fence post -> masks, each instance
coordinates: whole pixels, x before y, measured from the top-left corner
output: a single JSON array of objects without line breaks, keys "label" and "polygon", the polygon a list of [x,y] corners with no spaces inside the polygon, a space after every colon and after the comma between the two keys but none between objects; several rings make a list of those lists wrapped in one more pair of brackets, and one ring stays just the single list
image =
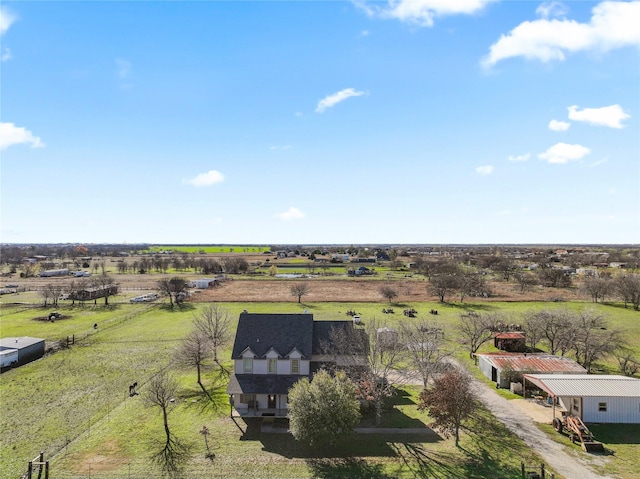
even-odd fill
[{"label": "fence post", "polygon": [[541,465],[541,475],[542,479],[545,479],[546,475],[545,477],[545,465],[543,462]]}]

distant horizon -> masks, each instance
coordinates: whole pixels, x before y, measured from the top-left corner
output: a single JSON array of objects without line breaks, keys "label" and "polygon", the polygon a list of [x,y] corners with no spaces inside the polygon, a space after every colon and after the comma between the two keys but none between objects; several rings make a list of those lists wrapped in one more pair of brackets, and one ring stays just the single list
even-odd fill
[{"label": "distant horizon", "polygon": [[275,245],[280,246],[298,246],[303,247],[326,246],[332,247],[337,246],[371,247],[392,246],[439,247],[446,246],[522,246],[533,247],[556,246],[597,247],[640,247],[639,243],[556,243],[552,242],[546,243],[401,243],[397,242],[373,243],[171,243],[159,242],[155,243],[147,242],[124,243],[112,242],[62,242],[48,243],[28,242],[26,243],[0,243],[1,246],[53,246],[76,245],[113,246],[181,246],[214,246],[247,247],[263,247]]}]

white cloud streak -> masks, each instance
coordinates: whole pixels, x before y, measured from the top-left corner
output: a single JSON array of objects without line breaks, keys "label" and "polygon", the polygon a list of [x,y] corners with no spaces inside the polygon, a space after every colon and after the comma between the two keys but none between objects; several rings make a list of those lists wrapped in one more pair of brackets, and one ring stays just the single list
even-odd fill
[{"label": "white cloud streak", "polygon": [[129,61],[119,58],[115,60],[116,68],[116,73],[119,78],[123,80],[129,78],[132,69],[132,65]]},{"label": "white cloud streak", "polygon": [[0,35],[3,35],[11,26],[17,19],[17,16],[8,9],[6,7],[0,6]]},{"label": "white cloud streak", "polygon": [[183,184],[189,184],[196,187],[204,187],[211,186],[215,184],[223,182],[224,178],[223,174],[215,170],[211,170],[207,172],[199,174],[191,179],[183,179]]},{"label": "white cloud streak", "polygon": [[640,1],[624,2],[604,1],[592,8],[592,16],[589,23],[580,23],[574,20],[544,18],[532,21],[526,21],[517,26],[508,34],[504,35],[490,47],[490,52],[482,61],[483,67],[488,68],[507,58],[522,57],[548,62],[554,60],[563,61],[567,53],[589,50],[603,52],[622,47],[640,45]]},{"label": "white cloud streak", "polygon": [[317,106],[315,110],[318,113],[322,113],[328,108],[330,108],[343,101],[351,97],[355,97],[359,96],[364,95],[364,92],[356,90],[352,88],[348,88],[340,91],[336,93],[329,95],[323,99],[319,101]]},{"label": "white cloud streak", "polygon": [[355,2],[355,4],[369,15],[384,18],[396,19],[400,21],[424,27],[429,27],[433,26],[435,18],[440,17],[461,14],[473,14],[481,10],[488,4],[498,0],[388,0],[384,6],[368,3],[363,1]]},{"label": "white cloud streak", "polygon": [[32,134],[32,132],[23,127],[17,127],[12,123],[0,122],[0,150],[3,150],[13,145],[24,144],[30,144],[32,148],[38,148],[46,146],[39,137]]},{"label": "white cloud streak", "polygon": [[12,56],[10,49],[7,47],[6,46],[3,50],[1,55],[0,56],[0,61],[4,62],[9,60],[13,57]]},{"label": "white cloud streak", "polygon": [[301,219],[305,218],[305,214],[297,208],[291,207],[286,211],[275,216],[280,219],[285,221],[289,221]]},{"label": "white cloud streak", "polygon": [[475,168],[476,173],[477,173],[484,176],[489,175],[493,172],[494,168],[494,167],[490,165],[485,165],[487,166],[480,166]]},{"label": "white cloud streak", "polygon": [[544,18],[555,17],[560,17],[564,16],[568,13],[568,9],[563,3],[556,1],[552,1],[550,2],[545,2],[538,6],[536,10],[537,14]]},{"label": "white cloud streak", "polygon": [[590,149],[578,144],[568,144],[560,142],[552,146],[542,153],[538,154],[538,158],[543,160],[551,164],[565,164],[571,161],[575,161],[579,160],[590,153]]},{"label": "white cloud streak", "polygon": [[566,122],[553,119],[549,122],[548,127],[550,130],[559,132],[562,131],[566,131],[570,128],[571,124],[570,122]]},{"label": "white cloud streak", "polygon": [[531,153],[526,153],[526,154],[514,156],[510,156],[508,157],[508,161],[513,162],[524,162],[529,160],[531,155],[529,154]]},{"label": "white cloud streak", "polygon": [[570,120],[585,122],[594,125],[620,129],[626,127],[621,122],[631,117],[629,114],[625,113],[621,106],[617,104],[608,106],[599,108],[585,108],[579,111],[576,105],[568,107],[568,116]]}]

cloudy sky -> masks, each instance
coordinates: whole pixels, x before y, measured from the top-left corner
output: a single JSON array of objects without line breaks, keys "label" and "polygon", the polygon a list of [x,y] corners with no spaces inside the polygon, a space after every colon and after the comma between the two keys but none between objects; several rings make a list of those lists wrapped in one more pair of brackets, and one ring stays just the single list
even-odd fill
[{"label": "cloudy sky", "polygon": [[449,0],[234,2],[4,2],[0,8],[0,68],[1,242],[291,243],[640,243],[640,2]]}]

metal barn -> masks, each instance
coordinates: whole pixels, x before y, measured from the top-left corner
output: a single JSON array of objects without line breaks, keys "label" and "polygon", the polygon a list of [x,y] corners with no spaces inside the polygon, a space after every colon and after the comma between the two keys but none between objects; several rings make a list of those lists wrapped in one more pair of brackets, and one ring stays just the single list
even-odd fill
[{"label": "metal barn", "polygon": [[524,380],[528,383],[533,384],[543,390],[551,397],[555,398],[560,409],[589,423],[627,423],[640,424],[640,379],[617,375],[564,375],[542,374],[524,374]]},{"label": "metal barn", "polygon": [[[26,337],[10,337],[0,339],[0,351],[4,351],[17,350],[17,366],[22,365],[40,358],[44,356],[45,348],[45,340],[40,338]],[[16,362],[16,358],[10,360],[15,363]]]}]

